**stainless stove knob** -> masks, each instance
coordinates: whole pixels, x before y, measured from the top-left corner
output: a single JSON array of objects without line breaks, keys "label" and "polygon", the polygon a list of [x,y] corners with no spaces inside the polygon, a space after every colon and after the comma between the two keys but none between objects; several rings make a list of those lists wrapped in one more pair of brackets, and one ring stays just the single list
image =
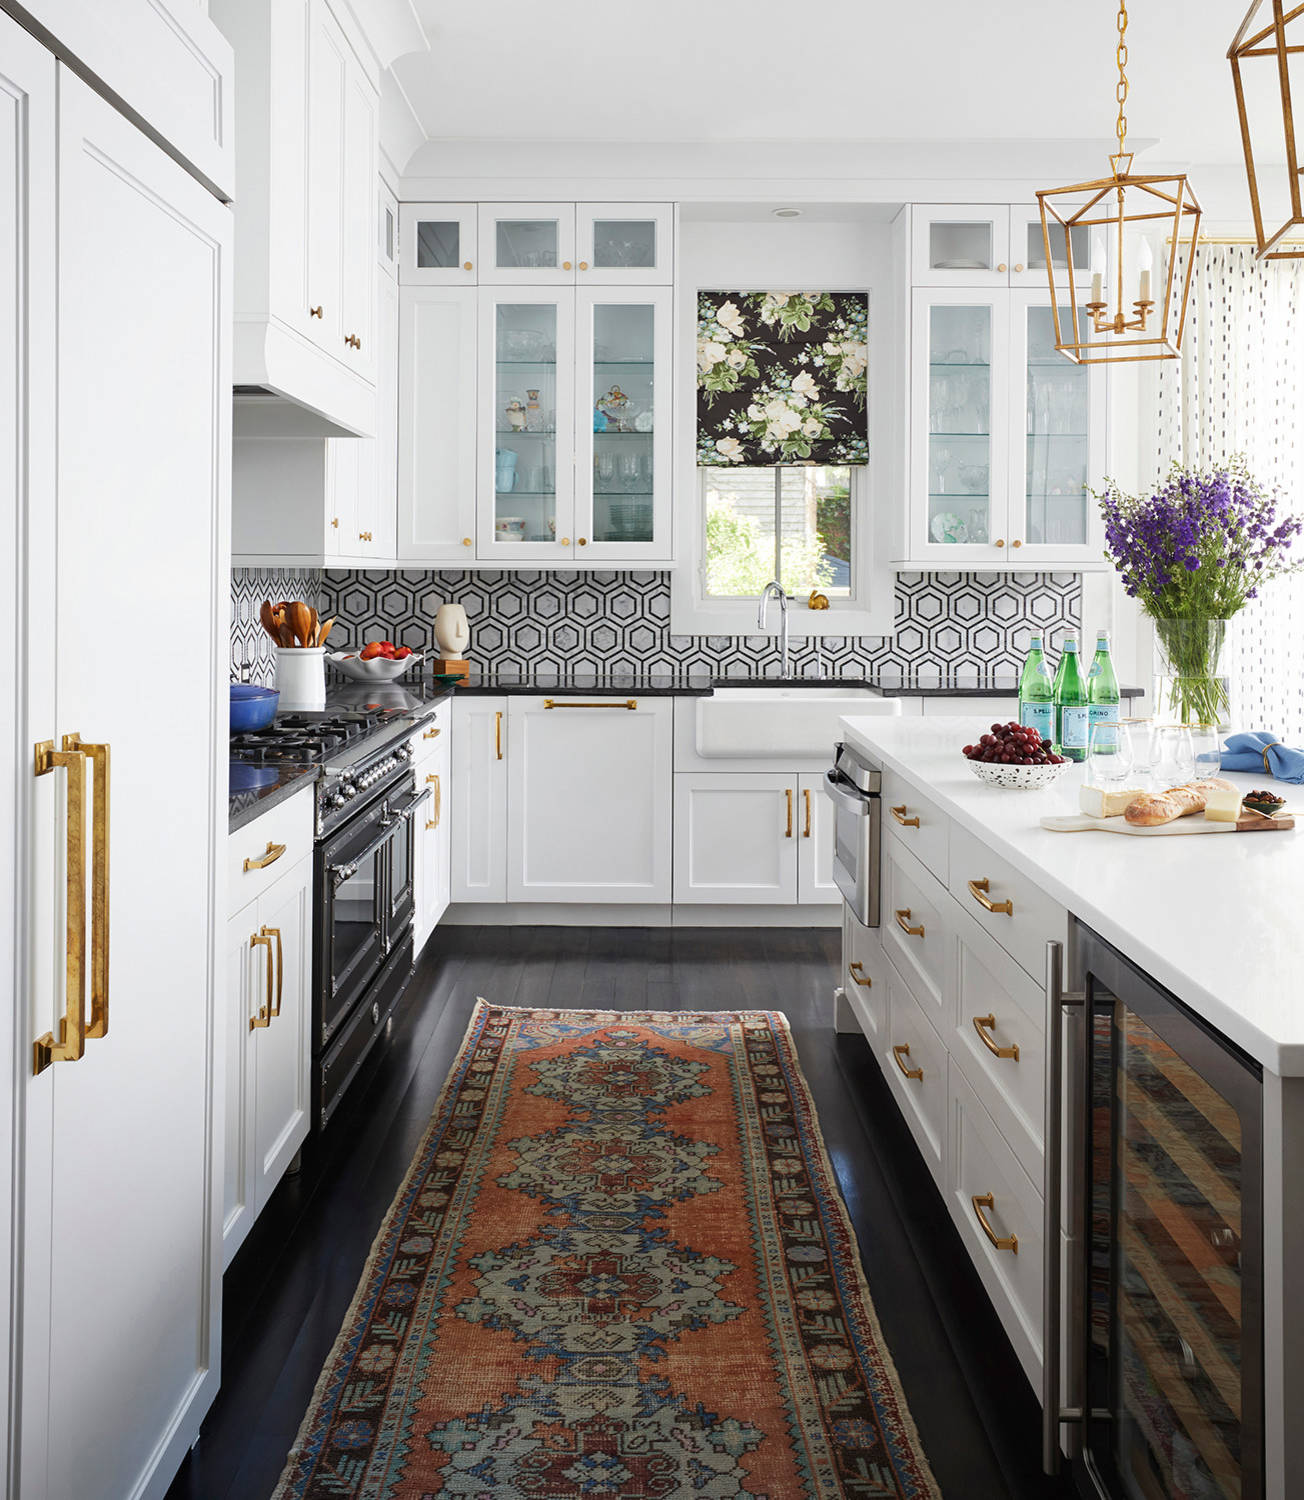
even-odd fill
[{"label": "stainless stove knob", "polygon": [[353,798],[357,793],[357,788],[351,784],[343,787],[343,798]]}]

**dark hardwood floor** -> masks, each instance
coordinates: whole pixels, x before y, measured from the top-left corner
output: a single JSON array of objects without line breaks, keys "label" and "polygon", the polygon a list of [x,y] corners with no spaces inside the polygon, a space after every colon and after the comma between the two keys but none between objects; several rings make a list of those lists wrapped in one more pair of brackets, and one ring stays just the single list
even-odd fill
[{"label": "dark hardwood floor", "polygon": [[640,1010],[766,1008],[787,1013],[861,1247],[867,1279],[925,1449],[946,1500],[1045,1500],[1068,1492],[1039,1473],[1039,1408],[864,1040],[832,1030],[832,993],[838,973],[838,934],[831,930],[714,930],[455,927],[438,929],[417,967],[392,1038],[357,1084],[324,1135],[308,1141],[300,1173],[284,1180],[225,1277],[222,1389],[166,1500],[267,1500],[349,1304],[375,1234],[418,1144],[478,996],[507,1005]]}]

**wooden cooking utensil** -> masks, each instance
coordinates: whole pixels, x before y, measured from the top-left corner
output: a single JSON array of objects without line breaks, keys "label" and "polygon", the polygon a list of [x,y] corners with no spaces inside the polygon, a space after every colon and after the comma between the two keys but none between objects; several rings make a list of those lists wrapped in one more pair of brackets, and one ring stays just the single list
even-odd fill
[{"label": "wooden cooking utensil", "polygon": [[323,646],[335,622],[335,617],[331,617],[318,630],[316,641],[316,645]]},{"label": "wooden cooking utensil", "polygon": [[303,601],[294,601],[287,612],[287,618],[292,628],[296,644],[302,647],[307,647],[310,643],[309,626],[310,622],[310,614],[308,606]]},{"label": "wooden cooking utensil", "polygon": [[274,618],[270,601],[264,600],[261,606],[259,616],[262,625],[267,634],[279,643],[279,635]]},{"label": "wooden cooking utensil", "polygon": [[287,623],[279,626],[279,643],[284,648],[290,648],[294,646],[295,642],[294,634],[291,626]]},{"label": "wooden cooking utensil", "polygon": [[319,626],[319,618],[318,611],[313,607],[309,607],[309,622],[305,645],[314,648],[317,644],[317,637]]}]

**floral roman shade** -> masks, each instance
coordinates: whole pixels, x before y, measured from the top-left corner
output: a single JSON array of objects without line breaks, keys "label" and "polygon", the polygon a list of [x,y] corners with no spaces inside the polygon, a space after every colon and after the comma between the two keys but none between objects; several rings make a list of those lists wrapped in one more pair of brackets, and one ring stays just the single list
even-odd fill
[{"label": "floral roman shade", "polygon": [[782,464],[863,465],[868,462],[867,421],[868,295],[861,292],[741,292],[701,291],[698,295],[697,358],[697,464],[767,466]]}]

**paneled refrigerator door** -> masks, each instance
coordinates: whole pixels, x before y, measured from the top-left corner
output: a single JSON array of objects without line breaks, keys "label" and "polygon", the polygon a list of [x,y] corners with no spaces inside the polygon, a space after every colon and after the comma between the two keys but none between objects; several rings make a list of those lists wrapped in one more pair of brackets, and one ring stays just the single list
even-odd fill
[{"label": "paneled refrigerator door", "polygon": [[577,294],[578,386],[575,418],[576,560],[650,561],[670,558],[671,403],[670,398],[672,291],[666,290],[581,289]]},{"label": "paneled refrigerator door", "polygon": [[[1098,506],[1088,491],[1102,482],[1105,465],[1105,369],[1099,365],[1074,365],[1055,349],[1055,317],[1043,288],[1011,293],[1011,483],[1009,547],[1030,567],[1103,565]],[[1059,309],[1061,328],[1072,328],[1072,307]]]},{"label": "paneled refrigerator door", "polygon": [[911,559],[956,568],[1008,563],[1010,554],[1007,513],[1009,466],[1009,426],[1006,416],[1009,386],[1008,295],[959,290],[915,291],[913,306],[912,396]]},{"label": "paneled refrigerator door", "polygon": [[1085,1478],[1095,1494],[1110,1497],[1188,1496],[1206,1500],[1258,1500],[1263,1494],[1263,1284],[1262,1089],[1260,1070],[1094,934],[1080,928],[1080,954],[1088,1006],[1087,1079],[1089,1119],[1084,1190],[1089,1230],[1081,1294],[1085,1311]]},{"label": "paneled refrigerator door", "polygon": [[528,559],[570,560],[574,551],[575,451],[574,291],[553,292],[526,288],[480,291],[480,388],[478,490],[478,560],[502,566],[515,566]]},{"label": "paneled refrigerator door", "polygon": [[[226,682],[229,643],[230,211],[67,70],[59,70],[57,343],[57,610],[42,615],[45,677],[56,677],[55,750],[88,766],[83,826],[73,817],[58,841],[56,881],[37,888],[36,900],[57,900],[65,869],[84,861],[88,880],[65,882],[73,950],[87,955],[54,1028],[69,1038],[85,1007],[85,1043],[29,1077],[27,1179],[48,1196],[27,1218],[21,1493],[30,1500],[119,1500],[160,1495],[190,1442],[218,1382],[221,1196],[221,1062],[214,1063],[222,998],[214,992],[214,952],[225,920]],[[141,633],[144,601],[157,594],[159,557],[165,555],[170,590],[186,599],[195,627],[155,632],[150,669],[168,683],[168,725],[184,746],[183,791],[167,797],[157,724],[109,668],[109,644]],[[76,1440],[61,1425],[42,1434],[40,1408],[75,1416]],[[39,779],[75,788],[82,778],[71,766]],[[66,972],[60,915],[56,973]]]}]

